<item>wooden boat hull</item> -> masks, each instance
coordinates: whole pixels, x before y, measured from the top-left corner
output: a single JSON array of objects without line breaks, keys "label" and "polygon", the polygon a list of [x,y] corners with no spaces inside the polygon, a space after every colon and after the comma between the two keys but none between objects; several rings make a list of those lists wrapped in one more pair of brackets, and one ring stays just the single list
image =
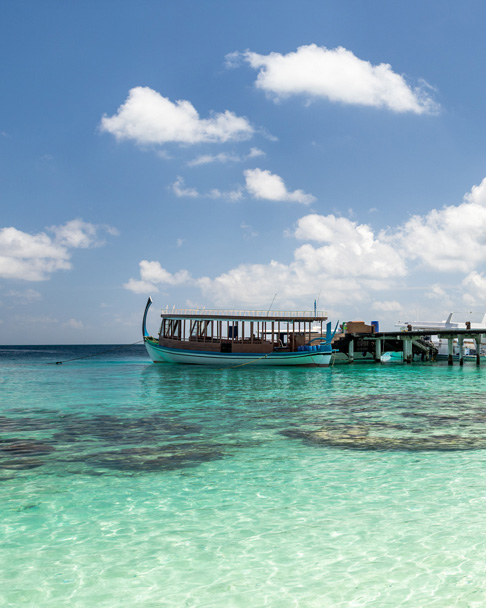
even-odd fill
[{"label": "wooden boat hull", "polygon": [[331,364],[332,351],[272,352],[263,355],[259,353],[225,353],[189,350],[171,348],[159,345],[157,341],[145,336],[144,342],[148,353],[154,363],[170,363],[204,365],[223,367],[266,366],[290,366],[313,367],[327,367]]}]

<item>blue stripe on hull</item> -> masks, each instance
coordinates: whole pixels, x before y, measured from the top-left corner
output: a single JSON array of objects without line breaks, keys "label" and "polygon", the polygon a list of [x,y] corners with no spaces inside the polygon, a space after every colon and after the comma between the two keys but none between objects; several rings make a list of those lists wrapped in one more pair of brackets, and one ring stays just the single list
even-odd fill
[{"label": "blue stripe on hull", "polygon": [[154,362],[160,362],[205,365],[224,366],[256,365],[273,366],[297,366],[326,367],[330,365],[332,353],[314,351],[310,352],[280,353],[271,352],[266,355],[247,353],[215,353],[204,351],[192,351],[162,347],[156,343],[146,340],[145,345],[149,355]]}]

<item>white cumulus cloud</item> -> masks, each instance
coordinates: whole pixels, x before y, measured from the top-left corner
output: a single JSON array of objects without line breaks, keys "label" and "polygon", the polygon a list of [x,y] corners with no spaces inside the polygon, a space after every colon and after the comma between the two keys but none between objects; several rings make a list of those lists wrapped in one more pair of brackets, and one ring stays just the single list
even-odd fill
[{"label": "white cumulus cloud", "polygon": [[275,201],[280,201],[295,202],[307,205],[316,200],[314,196],[306,193],[301,190],[288,191],[282,178],[276,174],[272,174],[270,171],[257,168],[246,170],[244,173],[246,180],[246,187],[248,191],[254,198]]},{"label": "white cumulus cloud", "polygon": [[315,214],[311,214],[301,218],[298,222],[295,236],[301,240],[310,240],[327,243],[317,248],[310,244],[306,244],[295,251],[295,257],[303,263],[310,272],[324,273],[328,275],[339,275],[343,277],[360,277],[378,281],[390,278],[404,276],[407,272],[405,262],[393,246],[384,239],[383,233],[375,234],[370,226],[357,223],[345,218],[338,218],[333,215],[323,216]]},{"label": "white cumulus cloud", "polygon": [[469,193],[464,196],[464,200],[469,203],[481,205],[486,206],[486,179],[485,177],[479,185],[474,185]]},{"label": "white cumulus cloud", "polygon": [[104,243],[99,237],[99,233],[105,231],[116,235],[116,230],[108,226],[98,226],[77,219],[60,226],[52,226],[47,229],[53,236],[45,232],[30,234],[12,227],[7,227],[0,229],[0,278],[33,281],[46,280],[51,273],[60,270],[69,270],[71,266],[72,249],[99,246]]},{"label": "white cumulus cloud", "polygon": [[353,298],[353,302],[359,301],[363,296],[360,282],[351,277],[344,280],[338,276],[311,272],[298,260],[286,265],[273,259],[269,264],[242,264],[214,278],[204,277],[198,279],[196,283],[206,297],[220,306],[247,306],[253,308],[261,307],[266,308],[272,301],[274,295],[278,294],[279,306],[285,308],[301,307],[310,304],[320,291],[327,304],[336,303]]},{"label": "white cumulus cloud", "polygon": [[434,209],[424,216],[416,215],[411,217],[403,226],[398,229],[394,238],[400,242],[403,252],[408,258],[416,260],[433,269],[445,272],[457,271],[466,273],[471,271],[479,264],[486,261],[486,179],[478,186],[474,186],[470,192],[464,196],[464,201],[458,205],[445,206],[440,209]]},{"label": "white cumulus cloud", "polygon": [[[294,250],[294,259],[288,264],[273,260],[267,264],[242,264],[213,278],[207,276],[193,280],[206,297],[220,306],[238,306],[247,305],[252,307],[267,306],[277,292],[280,306],[287,307],[302,306],[304,302],[312,302],[320,291],[328,305],[351,300],[356,302],[364,298],[370,291],[391,288],[395,278],[405,275],[407,271],[405,263],[390,244],[381,240],[381,234],[375,235],[369,226],[358,224],[347,219],[311,214],[300,219],[294,236],[301,240],[321,242],[321,247],[306,243]],[[388,311],[395,305],[388,303]],[[243,223],[242,228],[248,227]]]},{"label": "white cumulus cloud", "polygon": [[439,107],[427,93],[427,86],[424,82],[421,87],[410,87],[403,76],[394,72],[389,64],[383,63],[376,65],[355,56],[353,52],[342,47],[331,49],[313,44],[299,47],[296,51],[285,54],[274,52],[264,55],[249,51],[242,53],[233,53],[227,56],[227,65],[234,66],[237,59],[243,59],[254,69],[259,70],[256,82],[257,87],[277,98],[283,98],[293,95],[303,95],[309,98],[325,98],[333,102],[362,105],[388,109],[397,112],[410,112],[418,114],[437,112]]},{"label": "white cumulus cloud", "polygon": [[100,229],[115,237],[120,233],[115,228],[106,225],[102,226],[90,224],[80,219],[74,219],[61,226],[53,226],[48,229],[55,234],[56,243],[69,248],[85,248],[96,247],[104,245],[105,241],[99,237]]},{"label": "white cumulus cloud", "polygon": [[186,270],[182,270],[174,274],[172,274],[162,267],[159,261],[151,261],[143,260],[139,263],[140,271],[140,279],[135,279],[131,278],[128,282],[124,284],[125,288],[135,293],[149,293],[158,291],[158,286],[163,284],[175,286],[176,285],[189,284],[193,281],[190,275]]},{"label": "white cumulus cloud", "polygon": [[248,159],[254,158],[262,156],[266,156],[266,153],[260,149],[255,147],[251,147],[250,151],[247,156]]},{"label": "white cumulus cloud", "polygon": [[173,102],[156,91],[148,87],[138,87],[130,89],[128,98],[118,109],[117,113],[111,117],[104,115],[100,126],[101,130],[112,134],[119,140],[133,140],[139,144],[163,144],[171,142],[183,144],[194,144],[208,142],[224,142],[235,140],[249,139],[253,134],[254,130],[246,118],[240,117],[228,110],[221,113],[214,113],[208,118],[202,119],[190,101],[184,100]]},{"label": "white cumulus cloud", "polygon": [[172,183],[171,187],[174,193],[177,197],[181,197],[198,198],[201,194],[194,188],[190,187],[186,187],[184,180],[181,176],[178,176],[175,182]]},{"label": "white cumulus cloud", "polygon": [[486,278],[482,272],[473,271],[467,275],[462,282],[462,285],[464,289],[463,299],[465,303],[472,306],[483,305],[486,300]]}]

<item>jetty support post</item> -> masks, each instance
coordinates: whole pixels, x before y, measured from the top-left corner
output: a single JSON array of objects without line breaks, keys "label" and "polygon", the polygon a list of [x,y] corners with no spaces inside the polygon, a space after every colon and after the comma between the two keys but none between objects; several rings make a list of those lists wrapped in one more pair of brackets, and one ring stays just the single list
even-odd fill
[{"label": "jetty support post", "polygon": [[375,339],[375,362],[379,363],[381,362],[382,348],[382,342],[380,338],[376,338],[378,339]]},{"label": "jetty support post", "polygon": [[412,363],[413,361],[413,345],[412,338],[410,338],[406,340],[407,342],[407,363]]},{"label": "jetty support post", "polygon": [[479,335],[477,336],[475,336],[476,350],[476,365],[479,366],[480,364],[480,355],[481,337],[483,336]]},{"label": "jetty support post", "polygon": [[412,342],[412,338],[403,336],[402,338],[403,344],[403,354],[404,362],[408,363],[412,363],[413,357]]},{"label": "jetty support post", "polygon": [[458,339],[459,351],[459,365],[462,366],[464,365],[464,337],[459,335]]},{"label": "jetty support post", "polygon": [[349,362],[354,362],[354,340],[352,337],[349,342],[348,349],[348,354]]},{"label": "jetty support post", "polygon": [[453,339],[452,337],[448,337],[448,365],[453,365]]}]

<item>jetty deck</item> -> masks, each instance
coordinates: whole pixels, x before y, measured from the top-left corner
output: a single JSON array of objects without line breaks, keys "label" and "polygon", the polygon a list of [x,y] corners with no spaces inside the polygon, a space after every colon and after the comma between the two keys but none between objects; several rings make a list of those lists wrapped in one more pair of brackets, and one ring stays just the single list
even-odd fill
[{"label": "jetty deck", "polygon": [[480,350],[481,340],[486,338],[486,331],[482,329],[447,329],[419,330],[412,329],[408,330],[379,332],[369,331],[363,332],[355,331],[347,332],[337,337],[333,343],[333,348],[347,354],[349,362],[353,362],[356,353],[372,353],[375,361],[380,363],[383,352],[398,352],[403,353],[403,363],[412,363],[415,355],[420,355],[421,360],[435,360],[438,350],[431,338],[435,336],[448,341],[448,364],[452,366],[454,357],[454,342],[459,346],[459,365],[464,365],[464,340],[474,341],[476,345],[476,364],[480,366]]}]

